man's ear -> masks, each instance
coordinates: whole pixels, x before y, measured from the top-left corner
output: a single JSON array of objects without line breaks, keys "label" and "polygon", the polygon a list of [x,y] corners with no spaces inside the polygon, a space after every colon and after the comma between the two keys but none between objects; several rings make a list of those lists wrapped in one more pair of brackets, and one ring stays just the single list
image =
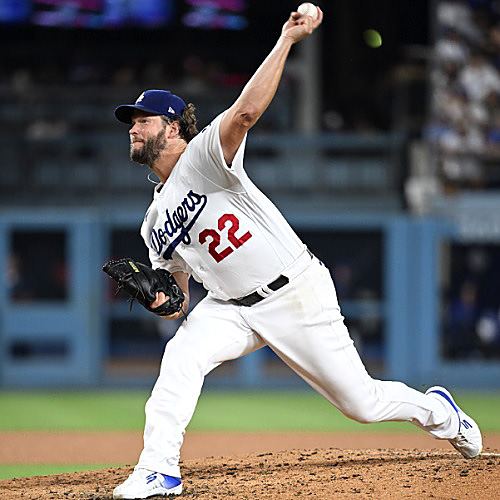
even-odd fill
[{"label": "man's ear", "polygon": [[170,139],[180,138],[180,126],[179,122],[175,121],[174,121],[170,123],[170,128],[169,126],[167,138]]}]

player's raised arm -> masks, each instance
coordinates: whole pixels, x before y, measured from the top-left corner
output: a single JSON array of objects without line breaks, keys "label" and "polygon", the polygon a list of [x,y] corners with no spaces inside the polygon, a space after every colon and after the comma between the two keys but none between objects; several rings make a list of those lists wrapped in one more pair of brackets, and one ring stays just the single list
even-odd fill
[{"label": "player's raised arm", "polygon": [[226,112],[221,122],[220,129],[220,138],[226,164],[231,164],[236,153],[246,133],[258,120],[267,108],[275,95],[291,46],[311,34],[321,24],[323,17],[321,9],[317,6],[318,16],[314,21],[309,15],[303,15],[293,11],[282,29],[281,35],[273,49],[246,85],[238,98]]}]

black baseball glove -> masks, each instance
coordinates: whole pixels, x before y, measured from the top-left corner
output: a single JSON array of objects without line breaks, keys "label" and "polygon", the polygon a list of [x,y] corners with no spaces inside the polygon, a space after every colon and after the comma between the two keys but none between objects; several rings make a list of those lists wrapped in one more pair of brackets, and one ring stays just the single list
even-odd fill
[{"label": "black baseball glove", "polygon": [[[136,299],[148,310],[160,316],[168,316],[180,311],[184,301],[184,295],[171,273],[163,269],[154,269],[134,260],[130,258],[124,258],[117,260],[111,260],[103,266],[103,271],[118,283],[118,291],[123,289],[131,296],[132,300]],[[155,308],[149,306],[155,301],[157,292],[162,292],[168,297],[166,302],[160,306]]]}]

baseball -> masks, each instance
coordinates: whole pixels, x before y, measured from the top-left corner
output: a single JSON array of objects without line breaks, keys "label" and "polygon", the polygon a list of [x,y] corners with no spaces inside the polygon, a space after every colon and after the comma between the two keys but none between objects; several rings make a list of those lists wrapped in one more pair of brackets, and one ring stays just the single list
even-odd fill
[{"label": "baseball", "polygon": [[313,4],[309,2],[307,2],[300,4],[296,11],[302,15],[306,15],[310,16],[313,20],[313,21],[317,19],[318,15],[317,7]]}]

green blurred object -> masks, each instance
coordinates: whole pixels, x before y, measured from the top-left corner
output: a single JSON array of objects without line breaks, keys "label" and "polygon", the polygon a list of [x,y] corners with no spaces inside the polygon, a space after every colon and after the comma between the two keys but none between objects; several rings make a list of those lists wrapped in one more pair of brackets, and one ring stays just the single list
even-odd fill
[{"label": "green blurred object", "polygon": [[372,29],[368,29],[363,32],[363,38],[365,42],[369,47],[373,48],[377,48],[381,46],[382,44],[382,38],[380,34],[377,30]]},{"label": "green blurred object", "polygon": [[[201,397],[189,429],[201,431],[240,430],[253,431],[353,431],[376,432],[399,431],[421,431],[409,423],[390,422],[366,425],[355,422],[343,415],[314,391],[232,391],[206,390]],[[59,391],[0,392],[0,431],[33,430],[80,430],[142,430],[144,423],[144,406],[150,392],[141,390],[121,391]],[[455,399],[479,424],[483,432],[500,431],[500,392],[452,391]]]}]

